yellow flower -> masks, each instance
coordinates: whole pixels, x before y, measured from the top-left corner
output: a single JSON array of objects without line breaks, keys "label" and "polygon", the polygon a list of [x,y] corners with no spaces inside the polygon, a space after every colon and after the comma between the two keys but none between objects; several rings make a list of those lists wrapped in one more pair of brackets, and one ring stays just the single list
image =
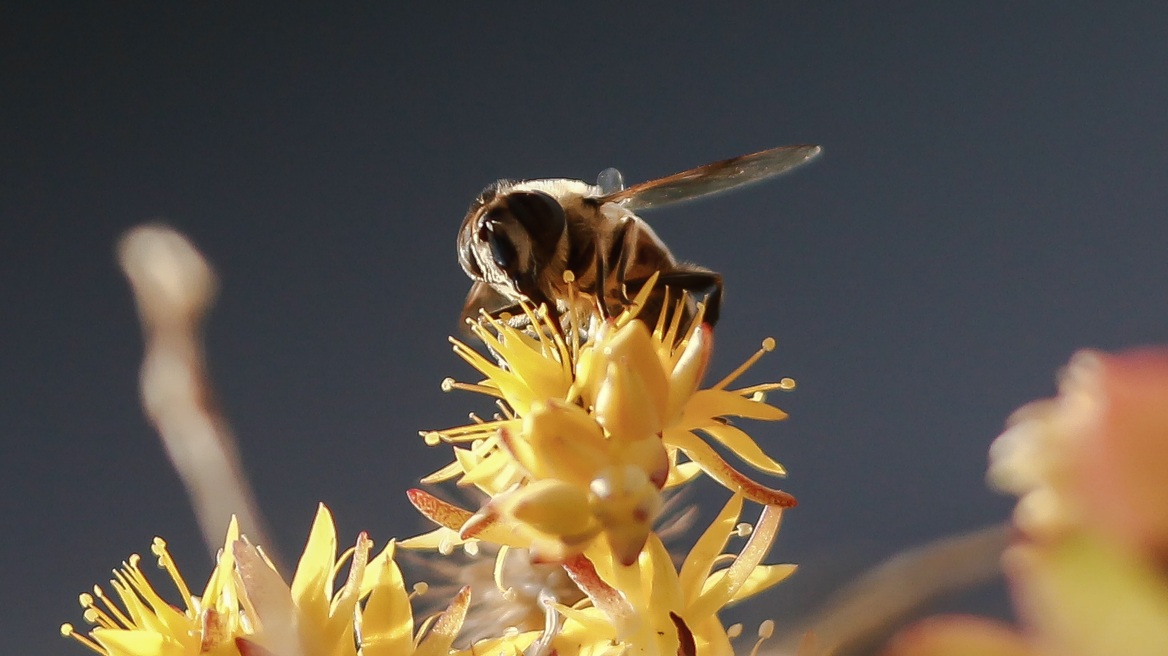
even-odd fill
[{"label": "yellow flower", "polygon": [[626,568],[597,552],[587,552],[565,563],[565,569],[588,596],[588,602],[577,607],[555,606],[566,620],[551,644],[561,656],[605,653],[616,650],[644,654],[700,654],[704,656],[731,656],[733,652],[726,631],[716,614],[724,607],[760,593],[785,579],[796,569],[794,565],[761,565],[779,528],[782,509],[776,506],[766,507],[741,552],[730,559],[729,566],[714,571],[714,564],[728,560],[722,552],[731,536],[745,533],[736,524],[743,505],[742,495],[734,495],[695,544],[677,572],[670,555],[656,535],[651,536],[636,564]]},{"label": "yellow flower", "polygon": [[140,568],[141,557],[133,554],[116,570],[110,584],[120,604],[109,598],[99,586],[94,586],[94,595],[82,594],[80,599],[86,621],[95,626],[87,635],[78,634],[70,624],[62,625],[61,632],[100,654],[111,656],[177,656],[201,654],[226,655],[240,654],[235,640],[252,632],[252,627],[248,618],[241,611],[234,580],[234,559],[231,546],[238,538],[238,528],[234,519],[229,527],[225,544],[202,595],[194,596],[177,568],[161,538],[155,538],[151,550],[182,596],[183,609],[172,606],[157,593]]},{"label": "yellow flower", "polygon": [[660,490],[685,483],[702,471],[733,491],[762,504],[789,507],[796,503],[789,494],[760,485],[725,462],[702,435],[713,438],[753,467],[778,476],[786,472],[744,432],[728,423],[728,416],[777,421],[787,415],[762,401],[765,391],[790,387],[790,380],[730,391],[725,388],[774,344],[770,339],[753,358],[712,388],[697,390],[711,354],[713,335],[700,313],[682,330],[683,298],[674,312],[663,314],[652,330],[635,317],[653,287],[650,283],[621,315],[587,332],[572,322],[564,335],[546,318],[525,307],[536,330],[529,333],[488,317],[470,327],[498,359],[496,363],[455,339],[453,350],[487,378],[478,385],[445,381],[445,389],[466,389],[497,397],[503,414],[492,420],[425,434],[429,443],[454,442],[455,462],[422,480],[427,484],[459,477],[459,485],[474,485],[492,498],[483,509],[458,526],[439,522],[459,535],[442,530],[423,540],[406,541],[403,546],[450,546],[501,523],[510,536],[501,543],[533,549],[546,558],[561,558],[584,549],[600,534],[621,563],[632,564],[645,543],[661,506]]},{"label": "yellow flower", "polygon": [[[394,561],[395,543],[391,541],[385,551],[372,561],[367,569],[362,590],[368,593],[368,598],[358,617],[360,640],[359,656],[444,656],[449,653],[463,623],[470,603],[470,586],[463,587],[443,613],[422,625],[415,636],[410,597],[406,592],[402,573]],[[525,634],[507,634],[475,643],[470,651],[476,654],[497,654],[504,650],[518,655],[537,637],[531,632]]]},{"label": "yellow flower", "polygon": [[[122,604],[119,608],[99,589],[81,598],[86,620],[96,627],[87,635],[81,635],[66,623],[61,631],[104,656],[245,656],[259,653],[291,656],[439,656],[447,653],[461,626],[471,593],[464,587],[447,610],[415,636],[413,616],[401,572],[394,561],[394,542],[370,562],[372,543],[363,532],[353,547],[337,557],[337,536],[330,512],[320,505],[291,585],[286,584],[260,549],[241,538],[234,518],[215,568],[202,595],[193,597],[160,538],[155,540],[153,551],[182,594],[186,610],[175,609],[159,596],[141,572],[138,556],[131,556],[110,582]],[[521,651],[534,637],[517,635],[475,646],[498,646],[506,643]],[[351,561],[347,577],[337,590],[335,577],[346,559]]]},{"label": "yellow flower", "polygon": [[[241,591],[240,598],[249,617],[254,618],[254,632],[247,640],[274,654],[299,654],[315,656],[346,656],[354,653],[354,619],[372,543],[364,532],[359,536],[355,546],[337,559],[337,537],[331,513],[321,503],[291,584],[286,584],[272,564],[259,549],[243,540],[233,543]],[[335,577],[341,564],[350,557],[351,562],[348,576],[340,588],[335,590]]]}]

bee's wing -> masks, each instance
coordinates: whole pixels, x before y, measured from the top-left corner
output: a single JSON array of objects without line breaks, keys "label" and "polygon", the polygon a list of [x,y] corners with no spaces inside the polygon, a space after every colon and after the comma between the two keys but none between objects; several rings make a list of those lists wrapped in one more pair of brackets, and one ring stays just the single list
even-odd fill
[{"label": "bee's wing", "polygon": [[617,203],[632,211],[652,208],[668,204],[682,202],[721,192],[763,180],[788,171],[812,159],[822,151],[819,145],[794,145],[780,147],[709,164],[601,196],[598,200],[603,203]]}]

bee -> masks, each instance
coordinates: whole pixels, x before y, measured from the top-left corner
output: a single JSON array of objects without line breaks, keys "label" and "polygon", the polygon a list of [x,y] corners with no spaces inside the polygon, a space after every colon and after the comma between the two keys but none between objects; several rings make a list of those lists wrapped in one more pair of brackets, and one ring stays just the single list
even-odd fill
[{"label": "bee", "polygon": [[816,157],[822,148],[812,145],[786,146],[716,162],[625,188],[619,170],[605,169],[594,185],[572,179],[501,180],[485,188],[471,205],[459,230],[457,244],[460,265],[473,282],[462,311],[462,320],[476,318],[484,311],[492,316],[524,317],[521,304],[543,305],[558,318],[569,312],[589,314],[603,319],[620,312],[653,275],[658,274],[657,282],[639,316],[650,322],[660,315],[668,293],[706,294],[704,321],[712,325],[718,320],[723,284],[720,274],[698,265],[678,261],[659,237],[637,212],[720,193],[784,173]]}]

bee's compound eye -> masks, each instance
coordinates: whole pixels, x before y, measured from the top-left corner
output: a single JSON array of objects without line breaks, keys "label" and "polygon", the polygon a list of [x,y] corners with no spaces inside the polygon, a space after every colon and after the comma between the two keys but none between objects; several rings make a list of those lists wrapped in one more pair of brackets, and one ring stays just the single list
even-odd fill
[{"label": "bee's compound eye", "polygon": [[501,270],[513,275],[517,260],[517,250],[511,240],[503,231],[494,229],[495,223],[486,223],[480,230],[480,238],[487,242],[491,251],[494,262]]},{"label": "bee's compound eye", "polygon": [[541,258],[547,260],[554,252],[566,227],[566,219],[564,209],[554,197],[541,191],[522,191],[508,194],[506,198],[506,206],[510,213],[524,229],[530,237],[534,248]]}]

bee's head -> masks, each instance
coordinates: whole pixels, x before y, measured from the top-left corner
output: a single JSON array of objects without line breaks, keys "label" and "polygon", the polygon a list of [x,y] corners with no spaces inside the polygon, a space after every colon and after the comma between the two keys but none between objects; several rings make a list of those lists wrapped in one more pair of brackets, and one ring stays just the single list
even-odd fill
[{"label": "bee's head", "polygon": [[565,210],[554,197],[542,191],[530,190],[512,190],[510,182],[502,181],[487,188],[472,205],[459,233],[459,260],[464,270],[472,279],[515,291],[531,299],[535,299],[538,280],[538,272],[554,258],[566,227]]}]

